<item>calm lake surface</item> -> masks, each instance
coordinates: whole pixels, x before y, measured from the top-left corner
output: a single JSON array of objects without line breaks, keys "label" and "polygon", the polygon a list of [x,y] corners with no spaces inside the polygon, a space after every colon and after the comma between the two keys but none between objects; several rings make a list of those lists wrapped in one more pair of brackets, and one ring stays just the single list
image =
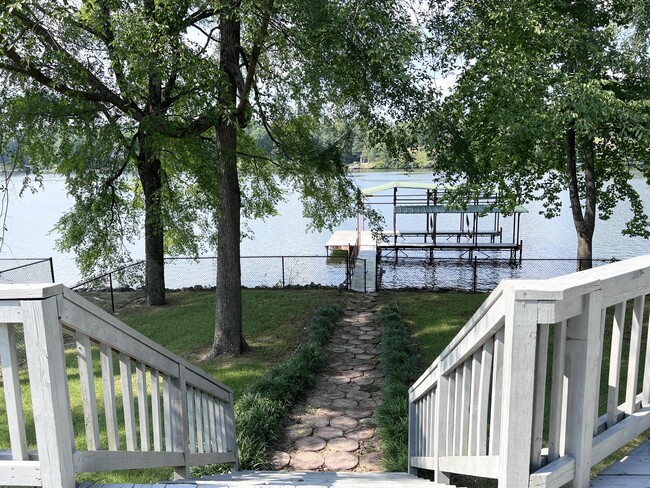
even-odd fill
[{"label": "calm lake surface", "polygon": [[[53,175],[45,175],[43,189],[35,193],[25,192],[22,198],[18,196],[22,177],[14,178],[11,184],[4,245],[0,254],[0,258],[28,258],[53,257],[56,281],[72,286],[81,278],[72,253],[61,253],[55,249],[56,233],[53,228],[57,220],[73,203],[66,193],[64,178]],[[289,193],[278,208],[279,216],[248,222],[255,238],[242,241],[242,256],[284,256],[325,255],[325,244],[331,235],[329,231],[319,233],[307,231],[308,221],[302,215],[302,208],[296,195]],[[568,205],[568,196],[564,193],[562,216],[549,220],[538,214],[543,205],[537,201],[527,205],[530,213],[521,215],[521,237],[523,241],[523,258],[574,258],[576,253],[575,233]],[[620,234],[631,212],[624,201],[618,206],[610,221],[598,221],[594,239],[594,256],[600,258],[625,258],[650,253],[650,241],[640,238],[630,238]],[[353,176],[359,188],[367,188],[381,183],[399,180],[431,182],[431,174],[426,172],[405,173],[398,171],[385,172],[355,172]],[[650,189],[643,178],[637,177],[632,182],[646,204],[646,211],[650,211]],[[424,216],[411,216],[412,222],[403,217],[398,220],[398,228],[407,229],[424,228]],[[143,242],[138,242],[129,248],[134,259],[144,259]],[[387,227],[392,227],[392,207],[383,205],[380,209],[385,214]],[[343,224],[340,229],[355,229],[357,220],[351,219]],[[509,230],[512,219],[503,219],[504,236],[510,236]],[[312,265],[306,261],[295,264],[301,268],[308,268]],[[268,284],[272,285],[278,277],[270,277]],[[318,273],[318,266],[313,264],[313,272]],[[259,266],[267,266],[261,260]]]}]

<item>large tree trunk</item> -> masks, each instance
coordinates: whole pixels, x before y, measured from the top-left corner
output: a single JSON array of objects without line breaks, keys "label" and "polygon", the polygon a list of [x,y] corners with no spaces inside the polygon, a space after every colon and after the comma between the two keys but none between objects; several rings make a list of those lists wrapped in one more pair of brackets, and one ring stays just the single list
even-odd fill
[{"label": "large tree trunk", "polygon": [[583,145],[584,159],[585,198],[584,214],[578,185],[577,166],[577,145],[575,129],[571,128],[567,132],[567,171],[569,179],[569,194],[573,220],[577,235],[577,271],[592,268],[592,243],[595,226],[596,206],[595,171],[595,156],[592,140],[585,140]]},{"label": "large tree trunk", "polygon": [[231,0],[225,8],[220,25],[220,69],[224,78],[220,104],[228,115],[222,116],[216,130],[216,142],[219,171],[219,211],[217,227],[217,269],[215,335],[212,349],[208,357],[213,357],[219,354],[238,355],[245,350],[247,346],[243,336],[242,326],[240,247],[240,217],[241,199],[237,166],[237,122],[235,118],[237,87],[237,77],[240,43],[240,24],[235,11],[237,2]]},{"label": "large tree trunk", "polygon": [[161,171],[161,161],[158,154],[149,146],[150,142],[143,133],[140,137],[140,150],[138,154],[138,171],[143,190],[145,202],[145,281],[146,297],[148,305],[165,305],[164,253],[164,234],[162,218],[161,197],[162,178]]}]

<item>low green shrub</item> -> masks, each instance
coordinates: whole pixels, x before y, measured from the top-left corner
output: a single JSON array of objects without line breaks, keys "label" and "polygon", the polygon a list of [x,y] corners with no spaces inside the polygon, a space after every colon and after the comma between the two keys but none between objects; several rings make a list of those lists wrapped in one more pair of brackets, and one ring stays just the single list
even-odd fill
[{"label": "low green shrub", "polygon": [[[265,470],[271,467],[270,456],[281,435],[289,410],[303,394],[314,385],[317,373],[324,367],[326,357],[324,347],[328,341],[333,327],[342,314],[341,308],[337,306],[325,306],[317,311],[309,326],[307,343],[301,346],[287,362],[273,369],[250,386],[246,392],[235,401],[235,418],[237,438],[239,468],[243,470]],[[222,472],[230,467],[212,464],[194,469],[192,475],[197,476]]]},{"label": "low green shrub", "polygon": [[407,329],[396,305],[391,304],[382,308],[380,312],[380,319],[382,326],[382,366],[385,374],[384,397],[384,402],[380,407],[378,413],[378,431],[384,455],[383,466],[388,471],[398,471],[405,472],[408,468],[408,387],[417,377],[418,372],[415,352]]}]

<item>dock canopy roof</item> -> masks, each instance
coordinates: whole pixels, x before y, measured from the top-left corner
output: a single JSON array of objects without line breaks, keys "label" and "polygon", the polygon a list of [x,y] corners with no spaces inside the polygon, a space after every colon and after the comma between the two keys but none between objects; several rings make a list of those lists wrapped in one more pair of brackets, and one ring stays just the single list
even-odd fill
[{"label": "dock canopy roof", "polygon": [[[398,205],[394,207],[394,213],[399,214],[432,214],[455,213],[465,212],[468,213],[503,213],[500,209],[489,205],[474,205],[470,204],[463,208],[458,206],[444,205]],[[522,206],[516,206],[513,211],[513,213],[528,213],[528,210]]]},{"label": "dock canopy roof", "polygon": [[430,190],[448,190],[452,187],[448,185],[442,185],[434,183],[407,181],[394,181],[385,183],[364,189],[361,189],[361,193],[366,196],[372,196],[375,194],[395,188],[427,189]]}]

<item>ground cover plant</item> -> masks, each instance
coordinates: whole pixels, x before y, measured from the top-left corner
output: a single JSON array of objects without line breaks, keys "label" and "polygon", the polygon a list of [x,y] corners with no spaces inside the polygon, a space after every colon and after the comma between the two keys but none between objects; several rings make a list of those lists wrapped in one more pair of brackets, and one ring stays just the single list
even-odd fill
[{"label": "ground cover plant", "polygon": [[383,452],[383,467],[388,471],[397,471],[404,472],[408,470],[408,388],[417,377],[418,371],[416,355],[411,341],[409,332],[395,303],[382,307],[380,314],[380,320],[382,327],[382,353],[381,357],[382,367],[385,373],[384,394],[384,403],[379,407],[378,416],[378,431]]},{"label": "ground cover plant", "polygon": [[301,396],[315,384],[317,373],[324,367],[326,360],[325,346],[329,340],[333,327],[342,314],[342,309],[337,306],[326,306],[318,310],[309,327],[307,341],[284,363],[273,369],[253,383],[235,403],[235,415],[239,461],[239,468],[246,470],[264,470],[272,467],[270,458],[275,446],[280,440],[285,421],[291,408]]}]

